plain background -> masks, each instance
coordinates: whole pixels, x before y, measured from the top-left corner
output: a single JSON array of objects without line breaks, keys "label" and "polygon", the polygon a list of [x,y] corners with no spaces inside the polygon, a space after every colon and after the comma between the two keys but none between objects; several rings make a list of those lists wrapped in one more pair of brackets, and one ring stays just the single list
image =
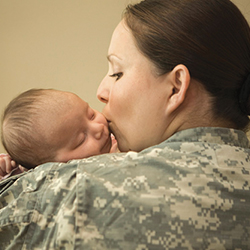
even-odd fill
[{"label": "plain background", "polygon": [[[96,93],[98,86],[108,69],[108,65],[106,57],[110,40],[114,29],[121,19],[122,13],[128,3],[140,2],[137,0],[0,0],[0,107],[1,114],[10,100],[20,93],[31,88],[53,88],[76,93],[94,108],[101,111],[104,105],[96,99]],[[250,0],[232,0],[240,9],[250,23]],[[0,145],[0,152],[4,152],[2,145]]]}]

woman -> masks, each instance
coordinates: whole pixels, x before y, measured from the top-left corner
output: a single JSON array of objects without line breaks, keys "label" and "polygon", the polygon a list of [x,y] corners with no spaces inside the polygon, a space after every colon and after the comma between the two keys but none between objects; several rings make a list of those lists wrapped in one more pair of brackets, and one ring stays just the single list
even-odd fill
[{"label": "woman", "polygon": [[[104,109],[104,113],[111,122],[111,128],[115,133],[118,140],[120,149],[124,151],[133,150],[138,151],[165,140],[178,131],[195,127],[222,127],[246,130],[249,120],[248,94],[249,90],[244,88],[243,84],[246,80],[246,87],[250,88],[247,83],[250,79],[246,79],[250,73],[250,39],[249,26],[238,10],[231,14],[232,4],[228,1],[206,1],[202,4],[198,1],[145,1],[134,7],[128,8],[124,18],[115,31],[109,50],[110,67],[108,75],[104,79],[99,88],[98,95],[99,99],[107,104]],[[156,13],[163,18],[156,18]],[[165,105],[170,106],[166,111]],[[242,89],[243,96],[239,96]]]},{"label": "woman", "polygon": [[[20,176],[10,178],[2,183],[0,202],[0,226],[1,247],[19,246],[28,249],[36,248],[53,249],[59,248],[100,249],[249,249],[250,243],[250,185],[250,166],[249,161],[250,145],[245,133],[249,122],[248,115],[249,111],[248,98],[250,90],[250,37],[249,26],[237,8],[228,0],[146,0],[133,6],[128,6],[123,19],[114,32],[108,53],[109,71],[98,89],[98,98],[106,104],[103,111],[116,138],[121,152],[132,151],[128,153],[116,154],[107,154],[65,164],[48,164]],[[18,179],[11,185],[12,179]]]}]

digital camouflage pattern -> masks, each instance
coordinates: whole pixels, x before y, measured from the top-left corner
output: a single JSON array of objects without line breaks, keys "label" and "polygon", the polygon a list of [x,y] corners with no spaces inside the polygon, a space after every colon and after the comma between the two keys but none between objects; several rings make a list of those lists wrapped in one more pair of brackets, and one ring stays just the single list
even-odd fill
[{"label": "digital camouflage pattern", "polygon": [[42,165],[27,173],[12,177],[1,182],[0,211],[0,249],[9,250],[67,249],[152,250],[172,249],[185,250],[195,249],[200,250],[245,250],[250,248],[250,154],[249,141],[244,133],[236,130],[217,128],[197,128],[179,132],[161,144],[147,149],[139,153],[131,152],[124,154],[108,154],[81,160],[74,160],[67,164],[53,163]]}]

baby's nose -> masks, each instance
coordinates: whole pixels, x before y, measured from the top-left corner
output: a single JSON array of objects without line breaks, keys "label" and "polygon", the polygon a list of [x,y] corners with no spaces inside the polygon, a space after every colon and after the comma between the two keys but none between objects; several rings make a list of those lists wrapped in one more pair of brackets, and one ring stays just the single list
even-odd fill
[{"label": "baby's nose", "polygon": [[94,130],[94,137],[98,140],[102,137],[104,130],[104,124],[98,123],[100,124],[96,124]]}]

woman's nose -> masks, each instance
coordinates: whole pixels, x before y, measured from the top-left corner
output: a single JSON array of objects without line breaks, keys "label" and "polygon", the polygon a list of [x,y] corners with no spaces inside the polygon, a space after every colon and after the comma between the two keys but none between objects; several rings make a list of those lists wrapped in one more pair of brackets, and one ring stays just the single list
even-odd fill
[{"label": "woman's nose", "polygon": [[97,96],[100,101],[104,103],[107,103],[109,99],[109,95],[110,91],[107,79],[105,78],[107,77],[105,77],[100,84],[97,91]]}]

